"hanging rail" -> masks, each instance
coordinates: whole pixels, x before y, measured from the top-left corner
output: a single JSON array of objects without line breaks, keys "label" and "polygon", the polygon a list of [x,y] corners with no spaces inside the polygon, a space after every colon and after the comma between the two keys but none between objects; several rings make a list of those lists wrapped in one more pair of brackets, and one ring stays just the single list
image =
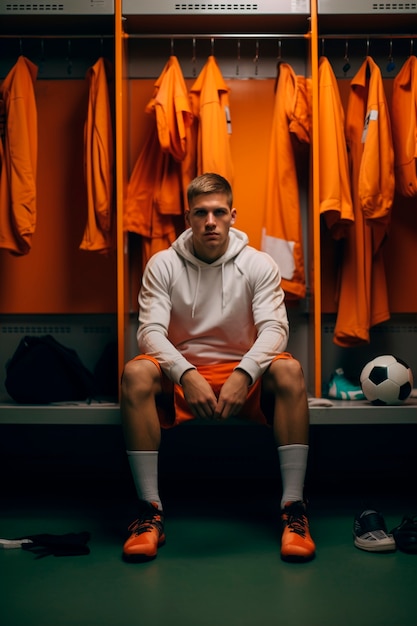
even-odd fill
[{"label": "hanging rail", "polygon": [[411,34],[387,34],[378,33],[374,34],[327,34],[319,35],[318,38],[320,40],[332,40],[330,39],[339,40],[378,40],[388,40],[401,39],[408,40],[417,38],[417,33]]},{"label": "hanging rail", "polygon": [[[180,34],[166,34],[156,33],[130,34],[124,33],[122,38],[131,39],[240,39],[311,39],[311,33],[300,34],[294,33],[226,33],[208,34],[204,33],[192,34],[188,33]],[[0,39],[114,39],[114,34],[36,34],[0,34]],[[417,32],[408,34],[384,34],[380,33],[368,34],[325,34],[317,36],[319,40],[343,40],[348,39],[353,40],[370,39],[374,40],[393,39],[417,39]]]},{"label": "hanging rail", "polygon": [[262,33],[258,34],[254,33],[248,33],[240,34],[236,33],[200,34],[187,34],[152,34],[148,33],[138,34],[130,34],[124,33],[122,37],[129,39],[200,39],[255,39],[310,39],[310,33],[303,34],[277,33]]},{"label": "hanging rail", "polygon": [[98,40],[107,39],[114,39],[114,34],[107,34],[103,35],[97,34],[74,34],[76,35],[68,34],[59,34],[53,35],[47,34],[43,35],[39,34],[12,34],[14,35],[6,34],[0,34],[0,39],[54,39],[54,40],[61,39],[65,40],[70,39],[100,39]]}]

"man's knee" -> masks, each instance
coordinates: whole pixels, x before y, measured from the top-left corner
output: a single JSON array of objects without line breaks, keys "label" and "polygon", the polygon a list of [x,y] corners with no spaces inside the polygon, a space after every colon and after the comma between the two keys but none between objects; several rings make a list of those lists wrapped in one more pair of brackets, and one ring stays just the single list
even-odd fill
[{"label": "man's knee", "polygon": [[157,387],[160,385],[160,374],[156,366],[150,361],[143,359],[138,360],[132,360],[126,363],[122,375],[122,392],[126,393],[130,390],[135,389],[136,391],[140,391],[148,392],[153,390],[158,391]]},{"label": "man's knee", "polygon": [[290,359],[278,359],[271,364],[270,371],[271,376],[278,388],[297,388],[304,386],[304,377],[302,367],[300,363],[297,359],[292,358]]}]

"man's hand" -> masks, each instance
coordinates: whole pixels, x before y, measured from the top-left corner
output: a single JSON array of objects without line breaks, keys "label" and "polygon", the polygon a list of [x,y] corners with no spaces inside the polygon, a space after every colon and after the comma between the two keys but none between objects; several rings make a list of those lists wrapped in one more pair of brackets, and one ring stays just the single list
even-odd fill
[{"label": "man's hand", "polygon": [[204,377],[195,369],[190,369],[185,372],[181,378],[181,384],[183,388],[184,396],[190,408],[193,415],[198,418],[213,419],[215,410],[217,405],[217,399],[211,387]]},{"label": "man's hand", "polygon": [[239,414],[246,400],[248,392],[248,388],[251,382],[250,376],[242,370],[236,368],[223,385],[214,412],[213,419],[225,419]]}]

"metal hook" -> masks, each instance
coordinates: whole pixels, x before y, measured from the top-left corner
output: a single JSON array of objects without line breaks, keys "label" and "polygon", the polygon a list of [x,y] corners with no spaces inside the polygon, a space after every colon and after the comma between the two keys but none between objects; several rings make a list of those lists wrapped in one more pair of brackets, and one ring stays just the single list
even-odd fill
[{"label": "metal hook", "polygon": [[44,66],[45,57],[44,48],[44,41],[42,38],[40,42],[41,53],[39,67],[39,72],[40,74],[43,72]]},{"label": "metal hook", "polygon": [[70,76],[72,73],[72,69],[71,50],[71,41],[72,40],[68,39],[67,46],[67,72]]},{"label": "metal hook", "polygon": [[193,37],[192,42],[192,60],[191,58],[192,66],[193,66],[192,71],[193,77],[197,76],[196,75],[196,66],[195,68],[196,60],[196,39],[197,38]]},{"label": "metal hook", "polygon": [[22,39],[19,39],[19,47],[20,55],[23,55],[23,44]]},{"label": "metal hook", "polygon": [[241,50],[241,45],[240,40],[239,38],[237,41],[237,55],[236,72],[236,76],[238,76],[240,71]]},{"label": "metal hook", "polygon": [[367,38],[366,47],[366,56],[369,56],[370,46],[370,42],[369,38]]},{"label": "metal hook", "polygon": [[104,55],[104,41],[102,36],[100,39],[100,57],[103,57]]},{"label": "metal hook", "polygon": [[254,57],[253,61],[255,64],[255,75],[258,75],[258,71],[259,53],[259,41],[256,41],[255,57]]},{"label": "metal hook", "polygon": [[414,45],[414,41],[412,38],[410,41],[410,56],[414,55],[413,54]]},{"label": "metal hook", "polygon": [[392,51],[393,47],[393,43],[391,39],[390,42],[389,50],[388,63],[386,67],[386,68],[388,72],[392,72],[395,68],[396,67],[393,58]]},{"label": "metal hook", "polygon": [[321,41],[321,56],[324,56],[324,38],[322,38]]},{"label": "metal hook", "polygon": [[351,67],[349,59],[348,48],[349,44],[347,39],[345,43],[345,47],[344,64],[342,70],[345,75],[349,71]]},{"label": "metal hook", "polygon": [[282,58],[282,42],[280,39],[278,42],[278,50],[277,61],[280,62]]},{"label": "metal hook", "polygon": [[214,56],[214,39],[212,36],[211,41],[211,56]]},{"label": "metal hook", "polygon": [[173,38],[171,38],[170,43],[170,55],[173,56],[174,54],[174,42]]}]

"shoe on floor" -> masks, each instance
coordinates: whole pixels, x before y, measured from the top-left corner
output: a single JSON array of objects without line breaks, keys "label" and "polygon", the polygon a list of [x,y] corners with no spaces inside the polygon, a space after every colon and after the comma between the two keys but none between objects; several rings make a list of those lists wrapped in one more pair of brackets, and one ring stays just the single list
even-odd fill
[{"label": "shoe on floor", "polygon": [[365,398],[364,394],[361,387],[352,383],[344,376],[344,372],[342,368],[337,368],[333,374],[330,380],[327,394],[329,398],[341,399],[342,400],[361,400]]},{"label": "shoe on floor", "polygon": [[388,552],[395,551],[396,545],[394,538],[392,534],[388,534],[385,522],[383,516],[378,512],[374,510],[365,510],[355,516],[353,531],[354,541],[354,545],[358,548],[366,551],[375,552]]},{"label": "shoe on floor", "polygon": [[397,546],[401,551],[413,554],[417,554],[417,515],[412,516],[404,516],[402,522],[395,528],[391,531]]},{"label": "shoe on floor", "polygon": [[164,525],[164,517],[163,512],[158,509],[156,503],[143,502],[143,507],[138,518],[129,527],[130,535],[123,547],[123,560],[130,562],[138,562],[147,561],[153,559],[157,556],[158,547],[162,546],[165,542]]},{"label": "shoe on floor", "polygon": [[311,537],[309,529],[309,524],[306,512],[306,505],[301,501],[295,502],[287,502],[281,512],[282,527],[281,548],[281,556],[282,560],[290,562],[304,562],[313,559],[315,555],[315,544]]}]

